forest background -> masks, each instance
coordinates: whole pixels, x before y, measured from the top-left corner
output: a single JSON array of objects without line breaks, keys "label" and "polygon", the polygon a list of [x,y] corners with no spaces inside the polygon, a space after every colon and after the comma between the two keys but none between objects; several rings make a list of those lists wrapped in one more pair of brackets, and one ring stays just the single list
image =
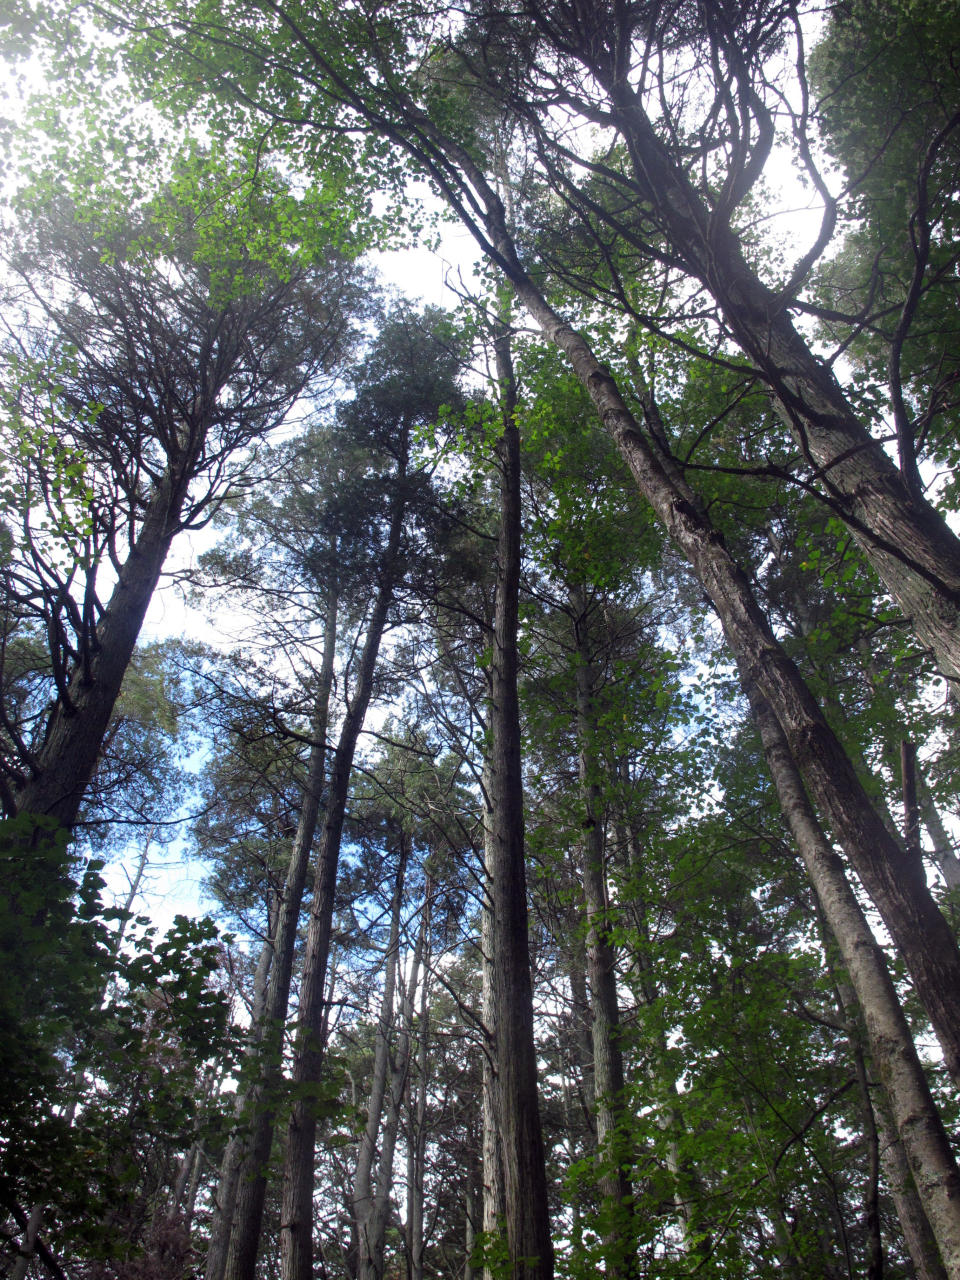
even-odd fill
[{"label": "forest background", "polygon": [[[960,542],[957,538],[957,222],[960,32],[953,4],[854,0],[826,9],[760,0],[345,5],[110,0],[94,6],[8,6],[7,55],[58,82],[9,133],[3,244],[0,698],[3,989],[0,1004],[0,1261],[5,1275],[101,1280],[555,1276],[960,1277],[960,1174],[955,1163],[960,1030],[954,729],[960,662]],[[373,259],[466,233],[480,265],[444,308],[414,304],[377,281]],[[152,858],[182,840],[206,869],[217,919],[184,915],[160,930],[137,906]],[[140,635],[160,581],[230,626],[228,642]],[[818,215],[806,242],[784,230],[784,164]]]}]

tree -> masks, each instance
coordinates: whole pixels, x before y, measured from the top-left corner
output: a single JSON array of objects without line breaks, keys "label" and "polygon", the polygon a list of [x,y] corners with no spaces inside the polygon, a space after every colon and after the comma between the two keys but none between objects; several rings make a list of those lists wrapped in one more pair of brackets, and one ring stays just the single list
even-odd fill
[{"label": "tree", "polygon": [[284,1179],[282,1243],[283,1271],[286,1280],[304,1280],[311,1274],[313,1241],[312,1185],[317,1108],[311,1094],[318,1084],[323,1061],[323,1034],[327,968],[340,851],[354,757],[374,686],[381,641],[396,600],[401,600],[406,577],[416,571],[424,537],[433,522],[434,506],[430,489],[431,462],[418,456],[416,430],[435,423],[444,405],[457,404],[457,351],[446,346],[439,317],[426,317],[422,323],[402,312],[385,325],[356,379],[357,397],[341,409],[342,424],[382,468],[368,488],[367,516],[372,515],[373,591],[365,617],[365,633],[329,774],[329,795],[317,858],[317,872],[306,943],[292,1077],[297,1094],[290,1121]]},{"label": "tree", "polygon": [[[467,27],[462,39],[451,37],[451,49],[438,48],[438,66],[426,85],[411,69],[404,38],[420,35],[399,16],[374,19],[353,11],[348,18],[322,13],[311,15],[312,37],[304,42],[295,30],[284,33],[300,42],[293,46],[325,80],[333,97],[354,113],[358,126],[391,140],[443,190],[493,264],[506,275],[520,302],[567,357],[632,470],[638,485],[710,594],[740,664],[750,679],[756,679],[779,720],[803,773],[906,956],[954,1070],[960,1071],[960,1020],[944,1000],[948,970],[960,981],[960,954],[911,862],[890,838],[812,697],[779,646],[751,595],[748,580],[718,540],[710,519],[688,501],[674,461],[664,452],[655,401],[641,390],[642,424],[630,410],[613,375],[581,333],[568,324],[549,301],[510,230],[498,190],[500,157],[478,133],[470,133],[473,116],[464,112],[464,68],[470,69],[475,28]],[[833,464],[837,448],[844,458],[838,473],[863,478],[857,459],[862,452],[889,501],[878,506],[918,531],[903,507],[903,493],[878,448],[864,444],[862,429],[834,394],[838,389],[813,358],[794,347],[799,340],[789,323],[777,313],[777,352],[760,365],[784,404],[809,394],[824,409],[818,465]],[[723,254],[726,263],[756,305],[737,333],[748,349],[762,342],[755,317],[771,310],[757,301],[763,291],[727,230]],[[375,49],[384,62],[374,91],[339,62],[344,50],[353,47],[362,59]],[[646,145],[648,127],[639,104],[612,107],[612,122],[626,131],[625,141]],[[681,183],[655,138],[649,143],[665,189],[699,209],[685,177]],[[269,31],[240,28],[223,37],[238,56],[262,57]],[[211,75],[217,66],[205,21],[185,24],[183,41],[193,57],[212,58]],[[499,47],[506,59],[514,48],[514,32],[493,22],[480,52]],[[597,85],[609,90],[607,28],[596,27]],[[722,213],[746,195],[737,185],[754,174],[748,164],[737,177],[736,166],[720,205]],[[920,590],[928,608],[939,614],[938,593],[911,570],[901,580]],[[790,352],[802,371],[803,395],[774,366]],[[468,92],[484,101],[494,93],[481,68],[467,76]],[[930,548],[945,550],[938,517],[931,515]],[[793,405],[791,421],[804,433],[812,431],[802,406]],[[755,63],[765,47],[766,31],[748,46]],[[692,264],[703,245],[695,238],[685,249]],[[258,101],[267,107],[274,89],[265,84]],[[527,46],[519,43],[523,67],[532,67]],[[324,118],[319,103],[309,125],[317,128]],[[535,23],[529,32],[536,53],[541,33]],[[620,34],[624,39],[634,31],[632,16]],[[220,67],[219,73],[229,86],[232,70]],[[734,73],[750,76],[749,62]],[[448,53],[460,73],[451,75]],[[851,519],[851,510],[841,502],[842,513]],[[920,597],[910,600],[922,612]],[[886,527],[886,546],[894,531]],[[574,107],[587,108],[574,96]],[[930,524],[921,511],[920,525]],[[400,65],[388,63],[394,53]]]},{"label": "tree", "polygon": [[[494,309],[499,404],[474,404],[439,462],[429,430],[417,435],[405,474],[429,472],[465,498],[454,511],[422,487],[396,527],[398,454],[369,476],[370,521],[355,536],[379,570],[356,614],[374,622],[335,675],[348,697],[333,767],[296,1032],[290,1176],[280,1220],[288,1277],[307,1273],[315,1238],[354,1231],[341,1267],[354,1267],[361,1234],[374,1272],[403,1238],[407,1275],[459,1268],[480,1159],[447,1076],[438,1075],[440,987],[459,982],[461,958],[436,964],[407,1045],[409,1095],[397,1107],[389,1071],[365,1072],[389,1059],[391,1008],[365,961],[358,962],[357,875],[340,857],[356,808],[357,737],[368,698],[410,689],[409,657],[421,663],[414,715],[455,747],[486,809],[479,1042],[493,1049],[484,1092],[485,1246],[468,1263],[523,1274],[547,1269],[549,1208],[566,1270],[719,1274],[906,1274],[910,1262],[893,1220],[894,1202],[917,1267],[959,1266],[958,1176],[946,1131],[956,1110],[942,1079],[960,1069],[959,971],[951,899],[931,892],[919,855],[918,800],[903,786],[904,838],[898,837],[900,741],[925,740],[940,798],[951,802],[943,715],[930,706],[927,657],[905,638],[908,610],[949,675],[953,547],[916,485],[920,454],[948,458],[949,338],[939,370],[923,358],[922,325],[951,330],[951,125],[930,108],[920,74],[905,97],[911,122],[890,146],[871,126],[858,144],[843,109],[845,74],[865,94],[873,46],[859,4],[836,16],[822,82],[836,104],[830,126],[855,169],[876,164],[859,191],[873,238],[912,219],[910,246],[881,252],[873,295],[857,245],[813,283],[814,259],[832,235],[831,199],[815,165],[802,26],[793,9],[525,4],[446,7],[157,8],[171,72],[190,66],[181,101],[216,83],[216,124],[314,163],[329,144],[332,174],[352,154],[363,186],[426,174],[481,245],[497,278]],[[752,238],[757,186],[782,122],[829,211],[816,251],[785,268]],[[309,723],[315,685],[276,678],[277,653],[296,650],[278,586],[279,626],[260,681],[283,691],[258,706],[298,773],[320,744]],[[831,328],[855,359],[845,385],[815,358],[797,310]],[[370,1103],[360,1169],[345,1112],[329,1103],[341,1063]],[[900,467],[884,458],[875,385],[884,360],[900,445]],[[406,1222],[389,1216],[390,1156],[404,1129],[408,1154]],[[847,871],[858,875],[895,941],[888,960],[877,947]],[[507,330],[522,308],[543,331],[513,370]],[[21,707],[41,666],[22,633],[16,679]],[[658,591],[671,602],[655,636],[643,637],[637,610]],[[318,1192],[310,1180],[317,1123],[332,1136]],[[476,479],[479,437],[498,445],[495,483]],[[943,1067],[916,1050],[928,1015],[946,1052]],[[518,448],[524,428],[544,451],[522,485]],[[657,519],[618,497],[624,464]],[[355,401],[380,427],[390,418],[362,378]],[[302,551],[310,536],[271,512],[272,532]],[[921,157],[919,175],[891,199],[906,149]],[[67,495],[75,456],[64,451],[46,465]],[[261,779],[287,775],[263,738]],[[469,802],[461,820],[464,845],[481,843]],[[418,550],[456,549],[461,565],[406,554]],[[379,653],[379,623],[394,627],[387,670]],[[509,1238],[504,1257],[494,1240],[501,1204]],[[605,436],[585,431],[586,404],[598,411]],[[82,477],[59,507],[80,512]],[[516,712],[517,686],[525,673],[527,725]],[[491,507],[503,507],[498,537],[490,539]],[[784,816],[772,812],[764,759]],[[782,75],[783,59],[800,63],[798,82]],[[462,1016],[477,1016],[474,977]]]},{"label": "tree", "polygon": [[[352,317],[361,302],[345,259],[322,248],[302,260],[277,241],[274,260],[258,260],[245,248],[255,229],[268,238],[292,217],[291,199],[270,175],[250,178],[244,217],[196,201],[199,192],[228,188],[237,177],[196,156],[183,162],[177,183],[147,202],[121,228],[98,227],[67,201],[41,208],[7,256],[20,282],[26,329],[12,370],[28,372],[8,393],[23,443],[17,471],[19,537],[5,577],[6,648],[44,634],[44,687],[18,698],[18,667],[6,679],[15,703],[5,719],[7,810],[47,815],[70,828],[92,773],[149,603],[175,534],[202,525],[250,467],[249,446],[281,422],[297,399],[335,365],[352,338]],[[82,468],[83,492],[74,499],[65,548],[36,527],[38,502],[56,531],[64,489],[58,473]],[[52,442],[47,451],[34,454],[27,442],[39,431]],[[108,600],[100,597],[115,576]]]}]

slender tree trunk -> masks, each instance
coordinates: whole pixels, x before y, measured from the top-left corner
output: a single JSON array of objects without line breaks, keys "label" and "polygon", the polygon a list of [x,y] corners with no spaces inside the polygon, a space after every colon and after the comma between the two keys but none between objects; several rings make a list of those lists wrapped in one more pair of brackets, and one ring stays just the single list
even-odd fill
[{"label": "slender tree trunk", "polygon": [[539,1116],[527,915],[517,649],[521,525],[519,435],[515,418],[516,395],[508,334],[504,327],[495,340],[497,371],[502,400],[503,432],[499,448],[501,475],[501,508],[497,550],[496,597],[491,682],[489,773],[491,839],[489,871],[493,919],[492,954],[500,1118],[504,1175],[505,1214],[511,1273],[514,1280],[552,1280],[553,1253],[548,1212],[544,1149]]},{"label": "slender tree trunk", "polygon": [[809,802],[783,732],[755,683],[744,680],[782,810],[827,922],[837,942],[846,969],[863,1013],[872,1058],[887,1092],[894,1121],[915,1178],[917,1189],[949,1275],[960,1275],[960,1174],[886,965],[837,857],[824,837]]},{"label": "slender tree trunk", "polygon": [[357,1280],[379,1280],[383,1272],[383,1240],[379,1220],[382,1215],[382,1185],[374,1187],[373,1170],[390,1076],[390,1050],[394,1027],[401,916],[409,841],[402,829],[399,834],[399,857],[392,901],[390,933],[385,960],[384,985],[375,1041],[373,1072],[367,1107],[367,1121],[360,1140],[352,1189],[351,1203],[358,1243]]},{"label": "slender tree trunk", "polygon": [[[868,1060],[862,1045],[863,1014],[854,990],[848,981],[834,978],[840,1012],[851,1029],[850,1043],[856,1062],[859,1089],[864,1097],[865,1129],[869,1147],[872,1179],[874,1161],[878,1158],[885,1186],[892,1199],[908,1250],[919,1280],[947,1280],[946,1273],[912,1176],[902,1142],[891,1122],[885,1097],[873,1099],[867,1086]],[[878,1206],[867,1202],[868,1276],[883,1276],[882,1251],[879,1235]],[[820,910],[821,928],[828,957],[831,950],[839,954],[836,940]]]},{"label": "slender tree trunk", "polygon": [[408,1166],[409,1224],[409,1252],[410,1280],[423,1280],[425,1265],[425,1159],[427,1132],[426,1117],[429,1083],[430,1009],[430,966],[431,962],[430,933],[432,910],[432,885],[427,880],[421,938],[424,975],[420,996],[420,1007],[418,1031],[418,1065],[416,1091],[410,1090]]},{"label": "slender tree trunk", "polygon": [[17,812],[47,816],[69,830],[74,824],[86,788],[94,772],[107,729],[148,608],[170,546],[179,526],[179,518],[185,496],[185,486],[167,474],[158,486],[145,512],[141,527],[98,624],[89,664],[76,671],[68,686],[69,706],[58,700],[48,720],[43,744],[36,755],[29,779],[14,790]]},{"label": "slender tree trunk", "polygon": [[202,1158],[199,1142],[194,1142],[180,1161],[176,1179],[172,1191],[169,1204],[169,1212],[174,1214],[184,1212],[187,1205],[189,1188],[194,1178],[195,1171]]},{"label": "slender tree trunk", "polygon": [[476,1239],[476,1230],[477,1212],[475,1198],[475,1189],[472,1179],[468,1177],[465,1190],[464,1219],[465,1219],[463,1280],[475,1280],[475,1271],[473,1262]]},{"label": "slender tree trunk", "polygon": [[934,858],[943,876],[948,889],[960,888],[960,860],[955,851],[954,843],[949,836],[930,790],[921,775],[919,781],[919,800],[922,820],[932,844]]},{"label": "slender tree trunk", "polygon": [[35,1204],[32,1208],[10,1271],[10,1280],[24,1280],[35,1255],[43,1216],[43,1205]]},{"label": "slender tree trunk", "polygon": [[[376,1177],[376,1188],[373,1198],[373,1214],[369,1225],[370,1255],[378,1265],[377,1276],[383,1275],[387,1227],[389,1218],[394,1175],[395,1152],[404,1102],[409,1096],[409,1071],[414,1019],[414,1003],[421,972],[425,967],[425,957],[430,924],[428,905],[431,889],[427,883],[422,916],[409,975],[405,980],[401,974],[397,979],[401,989],[401,1006],[396,1050],[390,1076],[386,1118],[381,1128],[381,1146]],[[409,1275],[411,1267],[411,1207],[415,1193],[415,1179],[412,1169],[412,1147],[408,1143],[407,1178],[406,1184],[408,1215],[405,1233],[405,1245]]]},{"label": "slender tree trunk", "polygon": [[592,1137],[596,1140],[596,1085],[594,1067],[593,1033],[592,1016],[586,978],[586,952],[577,935],[577,923],[572,917],[567,928],[572,952],[569,958],[568,976],[570,985],[572,1034],[580,1077],[580,1101],[584,1119]]},{"label": "slender tree trunk", "polygon": [[[325,981],[329,954],[340,849],[354,755],[372,693],[381,640],[393,596],[404,518],[404,502],[399,495],[394,501],[389,532],[380,571],[380,583],[370,613],[352,701],[347,708],[331,770],[326,821],[320,845],[316,883],[310,911],[294,1055],[292,1081],[297,1094],[289,1124],[283,1180],[281,1231],[281,1274],[284,1280],[313,1280],[313,1178],[317,1121],[315,1106],[305,1094],[309,1087],[320,1084],[324,1047]],[[229,1277],[229,1280],[253,1280],[252,1275]]]},{"label": "slender tree trunk", "polygon": [[[839,1011],[850,1029],[849,1041],[855,1061],[865,1123],[864,1130],[868,1145],[871,1184],[876,1176],[875,1163],[879,1162],[886,1188],[892,1198],[905,1241],[919,1280],[946,1280],[946,1273],[911,1173],[902,1142],[890,1120],[887,1100],[881,1096],[875,1100],[870,1092],[868,1080],[868,1057],[863,1048],[863,1013],[853,988],[846,978],[834,976]],[[867,1276],[879,1280],[883,1275],[883,1258],[876,1187],[865,1199],[865,1225],[868,1243]],[[839,946],[821,909],[819,913],[824,944],[829,965],[831,952],[839,956]]]},{"label": "slender tree trunk", "polygon": [[268,959],[272,957],[261,1015],[254,1023],[246,1068],[253,1077],[247,1090],[237,1101],[237,1126],[224,1154],[217,1200],[218,1210],[207,1256],[205,1280],[253,1280],[256,1269],[267,1183],[267,1166],[273,1144],[278,1090],[281,1078],[283,1037],[305,884],[322,803],[326,760],[326,743],[336,647],[339,601],[337,581],[333,575],[328,583],[322,657],[311,729],[312,741],[297,826],[276,918],[275,935],[264,944]]},{"label": "slender tree trunk", "polygon": [[599,1186],[605,1202],[605,1217],[609,1224],[605,1241],[606,1262],[612,1276],[627,1276],[636,1274],[636,1249],[632,1207],[633,1193],[627,1170],[634,1156],[629,1138],[629,1115],[626,1101],[614,948],[612,943],[604,864],[603,798],[599,780],[601,766],[597,754],[598,729],[595,696],[598,679],[590,651],[588,605],[580,599],[574,624],[576,663],[576,714],[581,802],[584,814],[582,839],[584,898],[587,928],[586,949],[592,1023],[592,1048]]},{"label": "slender tree trunk", "polygon": [[882,917],[906,963],[920,999],[931,1020],[953,1079],[960,1084],[960,953],[952,931],[930,895],[922,870],[886,829],[793,661],[780,646],[754,596],[747,578],[728,553],[722,539],[686,489],[671,478],[624,401],[609,369],[599,361],[583,337],[557,314],[522,265],[506,224],[503,203],[472,156],[418,115],[418,125],[449,164],[455,164],[483,204],[487,253],[491,248],[524,307],[566,357],[630,469],[639,488],[687,560],[713,604],[743,677],[758,686],[786,734],[791,754]]},{"label": "slender tree trunk", "polygon": [[879,1202],[881,1161],[880,1154],[880,1136],[876,1110],[871,1094],[867,1059],[862,1042],[862,1015],[853,988],[835,973],[833,959],[839,954],[835,937],[829,927],[818,904],[818,913],[827,966],[833,984],[837,1009],[848,1029],[848,1043],[854,1067],[860,1104],[862,1131],[867,1153],[867,1183],[862,1197],[865,1246],[865,1280],[884,1280],[884,1261]]},{"label": "slender tree trunk", "polygon": [[[493,988],[493,913],[489,869],[484,877],[481,923],[481,1001],[483,1028],[482,1059],[482,1171],[483,1189],[482,1228],[487,1246],[502,1232],[505,1214],[503,1168],[497,1071],[496,1012]],[[485,865],[488,870],[492,863],[492,847],[493,835],[490,810],[485,800],[484,818]],[[489,767],[485,767],[483,791],[486,797],[490,795]],[[490,1267],[484,1266],[484,1280],[494,1280]]]}]

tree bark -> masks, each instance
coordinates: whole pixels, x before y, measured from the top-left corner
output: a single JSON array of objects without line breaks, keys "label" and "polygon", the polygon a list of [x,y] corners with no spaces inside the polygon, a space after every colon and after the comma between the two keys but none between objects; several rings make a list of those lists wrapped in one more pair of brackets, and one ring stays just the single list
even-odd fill
[{"label": "tree bark", "polygon": [[933,856],[943,876],[948,889],[960,888],[960,860],[957,856],[954,845],[946,829],[932,794],[921,775],[919,779],[919,800],[923,824],[933,845]]},{"label": "tree bark", "polygon": [[949,1274],[960,1275],[960,1173],[884,960],[843,871],[840,861],[825,839],[814,814],[782,730],[754,681],[743,677],[781,807],[826,920],[836,940],[863,1014],[872,1058],[887,1093],[895,1125],[914,1175],[918,1193]]},{"label": "tree bark", "polygon": [[[840,1012],[851,1028],[850,1045],[855,1058],[859,1088],[864,1099],[865,1129],[869,1144],[871,1166],[878,1158],[886,1188],[892,1199],[906,1244],[919,1280],[948,1280],[938,1249],[918,1195],[902,1143],[887,1114],[888,1102],[882,1098],[874,1100],[866,1086],[867,1059],[861,1044],[863,1015],[855,993],[849,982],[834,979]],[[867,1211],[868,1242],[873,1234],[877,1241],[870,1244],[868,1255],[868,1278],[872,1275],[881,1280],[883,1273],[877,1206],[872,1203]],[[825,945],[838,951],[836,940],[820,913]],[[871,1272],[870,1265],[874,1258],[879,1260]]]},{"label": "tree bark", "polygon": [[502,402],[503,431],[498,449],[501,475],[489,729],[489,767],[490,839],[488,871],[492,904],[492,960],[497,1054],[496,1058],[503,1162],[506,1230],[512,1280],[553,1280],[553,1252],[548,1212],[544,1148],[539,1113],[528,934],[518,686],[518,601],[521,549],[520,467],[519,434],[515,417],[516,396],[509,337],[504,325],[495,340],[496,364]]},{"label": "tree bark", "polygon": [[[309,919],[291,1080],[296,1092],[288,1131],[281,1211],[281,1273],[283,1280],[313,1280],[313,1178],[316,1132],[316,1107],[305,1093],[320,1083],[324,1049],[325,980],[328,963],[340,849],[354,755],[372,693],[381,640],[392,600],[403,529],[405,503],[399,493],[394,501],[378,588],[371,610],[359,663],[353,698],[346,711],[330,774],[328,808],[318,856],[318,870]],[[229,1280],[253,1280],[253,1275],[231,1276]]]},{"label": "tree bark", "polygon": [[431,960],[430,933],[432,910],[432,884],[427,880],[420,943],[424,972],[424,980],[421,988],[418,1033],[418,1065],[416,1091],[409,1089],[407,1190],[409,1198],[408,1223],[409,1271],[410,1280],[423,1280],[425,1269],[425,1158],[427,1135],[426,1115],[429,1086],[430,999],[429,982]]},{"label": "tree bark", "polygon": [[25,1280],[28,1271],[33,1261],[37,1248],[38,1240],[43,1218],[43,1205],[35,1204],[32,1208],[10,1271],[10,1280]]},{"label": "tree bark", "polygon": [[880,1159],[886,1187],[892,1199],[908,1250],[916,1270],[917,1280],[949,1280],[916,1188],[903,1145],[883,1106],[879,1105],[875,1109],[880,1145]]},{"label": "tree bark", "polygon": [[847,1039],[856,1077],[860,1106],[863,1138],[867,1153],[867,1184],[862,1198],[865,1247],[865,1280],[884,1280],[884,1259],[879,1202],[881,1161],[880,1146],[880,1130],[875,1106],[871,1095],[867,1056],[862,1041],[862,1014],[853,989],[843,977],[836,974],[833,961],[839,954],[835,936],[823,916],[822,910],[818,910],[820,929],[827,965],[835,994],[836,1008],[848,1029]]}]

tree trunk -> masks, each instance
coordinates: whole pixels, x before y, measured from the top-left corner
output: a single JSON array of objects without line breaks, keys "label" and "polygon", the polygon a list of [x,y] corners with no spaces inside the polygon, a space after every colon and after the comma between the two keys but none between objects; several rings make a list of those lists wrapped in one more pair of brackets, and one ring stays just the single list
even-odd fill
[{"label": "tree trunk", "polygon": [[[484,771],[484,834],[486,871],[483,883],[483,901],[481,917],[481,943],[482,1071],[482,1172],[483,1190],[482,1227],[486,1246],[490,1245],[503,1229],[505,1215],[501,1134],[499,1115],[499,1095],[497,1074],[496,1013],[493,991],[493,927],[491,890],[489,872],[493,855],[492,846],[493,836],[488,803],[491,785],[488,765]],[[491,1267],[484,1265],[483,1280],[493,1280]]]},{"label": "tree trunk", "polygon": [[168,474],[163,478],[149,502],[139,532],[99,622],[88,667],[76,670],[68,686],[69,706],[58,700],[47,722],[43,745],[36,754],[31,777],[14,791],[17,812],[47,816],[69,830],[74,824],[86,789],[98,763],[101,746],[155,588],[179,522],[186,489]]},{"label": "tree trunk", "polygon": [[862,1199],[865,1246],[865,1280],[884,1280],[884,1261],[879,1202],[881,1162],[879,1128],[876,1109],[871,1096],[867,1057],[862,1044],[862,1015],[853,990],[849,983],[836,975],[833,960],[839,953],[835,937],[824,918],[822,910],[818,908],[821,935],[828,969],[834,990],[837,1010],[848,1029],[848,1043],[855,1070],[860,1107],[863,1138],[866,1147],[868,1168],[867,1183]]},{"label": "tree trunk", "polygon": [[[636,483],[687,560],[711,600],[744,678],[756,683],[778,719],[794,759],[899,948],[943,1049],[945,1061],[954,1081],[960,1084],[960,951],[950,927],[933,902],[922,870],[885,828],[799,672],[775,638],[743,572],[730,557],[719,534],[683,487],[671,478],[626,405],[608,368],[599,361],[583,337],[556,313],[522,265],[506,224],[503,203],[469,153],[417,114],[417,125],[429,141],[429,154],[400,132],[396,135],[420,160],[455,167],[472,189],[483,208],[483,232],[463,210],[467,224],[510,281],[523,306],[566,357],[634,476]],[[901,531],[894,529],[891,536],[899,543]]]},{"label": "tree trunk", "polygon": [[579,1070],[579,1099],[584,1121],[592,1137],[596,1139],[596,1086],[594,1070],[593,1030],[592,1017],[586,977],[586,952],[581,940],[577,935],[577,923],[575,914],[571,911],[567,936],[570,940],[571,953],[568,959],[568,977],[570,986],[572,1034],[575,1054],[574,1064]]},{"label": "tree trunk", "polygon": [[584,813],[582,838],[584,898],[587,928],[586,951],[592,1022],[592,1051],[599,1186],[604,1202],[604,1217],[608,1224],[604,1242],[606,1263],[612,1277],[636,1274],[636,1250],[631,1181],[626,1171],[633,1159],[628,1110],[624,1095],[624,1076],[614,947],[612,943],[604,864],[603,800],[599,779],[601,768],[597,753],[598,729],[595,699],[598,680],[590,649],[588,606],[583,598],[577,604],[574,632],[576,663],[576,715],[581,805]]},{"label": "tree trunk", "polygon": [[922,868],[887,830],[798,670],[774,636],[742,570],[736,565],[704,513],[670,480],[621,397],[615,381],[579,334],[560,320],[517,263],[517,295],[551,339],[566,354],[647,499],[688,560],[712,602],[744,680],[757,685],[777,717],[796,762],[897,945],[943,1049],[947,1066],[955,1081],[960,1083],[960,954],[952,930],[934,903]]},{"label": "tree trunk", "polygon": [[[389,532],[380,571],[380,583],[372,607],[358,667],[353,699],[347,707],[330,775],[328,807],[318,857],[318,869],[307,934],[292,1076],[296,1096],[289,1125],[283,1181],[281,1232],[281,1274],[284,1280],[313,1280],[313,1174],[317,1122],[315,1105],[305,1095],[310,1087],[320,1084],[324,1047],[325,981],[329,954],[340,849],[354,755],[372,693],[381,640],[393,595],[403,527],[405,503],[399,495],[394,501]],[[253,1280],[251,1275],[232,1277],[228,1280]]]},{"label": "tree trunk", "polygon": [[24,1280],[33,1261],[37,1248],[38,1239],[43,1217],[43,1205],[35,1204],[32,1208],[9,1274],[11,1280]]},{"label": "tree trunk", "polygon": [[410,1108],[408,1119],[409,1130],[407,1191],[409,1199],[408,1222],[409,1272],[410,1280],[423,1280],[425,1265],[425,1155],[427,1134],[426,1115],[429,1084],[429,1040],[430,1004],[429,979],[432,956],[430,945],[430,930],[432,910],[432,887],[428,878],[419,941],[424,970],[424,979],[420,995],[420,1011],[418,1031],[418,1064],[416,1098],[416,1106],[413,1105],[414,1094],[412,1088],[408,1093]]},{"label": "tree trunk", "polygon": [[548,1212],[544,1149],[539,1115],[527,914],[517,646],[521,534],[519,434],[515,418],[516,395],[508,335],[504,328],[495,339],[497,372],[502,400],[503,433],[498,449],[501,473],[501,503],[498,539],[489,729],[489,786],[490,822],[489,873],[493,921],[491,950],[497,1051],[496,1056],[504,1178],[505,1217],[512,1280],[552,1280],[553,1253]]},{"label": "tree trunk", "polygon": [[385,960],[384,985],[375,1041],[373,1073],[367,1107],[367,1121],[360,1140],[352,1189],[351,1204],[358,1244],[356,1280],[379,1280],[383,1272],[383,1233],[380,1227],[380,1219],[386,1220],[380,1205],[386,1198],[379,1180],[375,1189],[372,1175],[390,1075],[390,1049],[394,1026],[401,915],[409,841],[402,829],[399,834],[399,858],[391,907],[390,935]]},{"label": "tree trunk", "polygon": [[865,554],[923,642],[932,649],[945,676],[960,678],[960,542],[937,511],[918,494],[913,494],[903,476],[852,410],[830,366],[816,356],[794,327],[787,310],[789,300],[764,285],[746,259],[739,239],[723,215],[712,213],[686,177],[672,161],[629,82],[600,75],[613,107],[613,118],[624,139],[639,189],[656,209],[671,247],[681,256],[690,272],[712,293],[739,344],[773,390],[782,415],[835,510],[847,521]]},{"label": "tree trunk", "polygon": [[[892,1199],[907,1247],[919,1280],[947,1280],[947,1275],[914,1182],[902,1143],[889,1117],[887,1099],[881,1098],[874,1102],[867,1089],[865,1109],[869,1107],[874,1133],[868,1135],[872,1161],[875,1142],[885,1186]],[[851,1032],[850,1041],[857,1063],[858,1081],[863,1094],[866,1071],[865,1055],[861,1045],[863,1014],[855,993],[849,982],[835,979],[839,1008],[846,1021],[857,1033]],[[839,952],[836,940],[821,911],[821,926],[827,948]],[[878,1257],[882,1257],[878,1244],[871,1251]],[[878,1277],[883,1275],[882,1264],[875,1272]]]},{"label": "tree trunk", "polygon": [[850,981],[863,1012],[872,1059],[887,1092],[896,1127],[913,1172],[918,1192],[949,1274],[960,1275],[960,1177],[948,1139],[933,1099],[908,1026],[880,950],[861,911],[838,858],[825,839],[811,807],[781,728],[754,682],[744,680],[782,810],[828,924],[837,941]]},{"label": "tree trunk", "polygon": [[960,859],[956,854],[954,844],[947,831],[930,790],[921,775],[919,779],[919,799],[922,821],[933,847],[933,856],[943,876],[948,889],[960,888]]},{"label": "tree trunk", "polygon": [[880,1157],[886,1188],[892,1198],[907,1248],[916,1270],[917,1280],[949,1280],[942,1261],[926,1215],[923,1209],[902,1143],[886,1113],[886,1108],[881,1104],[875,1108],[880,1144]]},{"label": "tree trunk", "polygon": [[312,742],[298,822],[278,909],[274,941],[268,943],[273,959],[260,1020],[254,1022],[246,1069],[253,1067],[251,1085],[237,1104],[239,1127],[229,1142],[222,1165],[218,1215],[208,1251],[205,1280],[251,1280],[255,1277],[267,1183],[266,1171],[273,1144],[278,1090],[281,1081],[283,1038],[304,889],[319,817],[325,777],[326,743],[337,636],[339,597],[335,577],[331,577],[327,594],[322,658],[311,729]]}]

